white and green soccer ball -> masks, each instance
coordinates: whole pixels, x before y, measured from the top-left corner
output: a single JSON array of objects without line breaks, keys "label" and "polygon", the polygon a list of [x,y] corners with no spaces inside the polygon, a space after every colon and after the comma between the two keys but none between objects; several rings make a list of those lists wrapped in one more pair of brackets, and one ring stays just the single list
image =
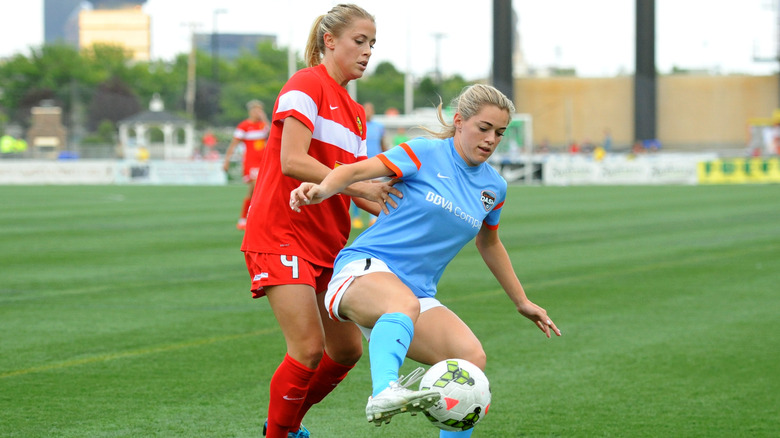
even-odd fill
[{"label": "white and green soccer ball", "polygon": [[463,359],[447,359],[432,366],[421,379],[420,390],[427,389],[433,389],[441,393],[441,399],[425,412],[426,417],[435,425],[441,429],[449,431],[460,431],[472,428],[487,414],[491,401],[491,395],[489,382],[482,370],[472,363]]}]

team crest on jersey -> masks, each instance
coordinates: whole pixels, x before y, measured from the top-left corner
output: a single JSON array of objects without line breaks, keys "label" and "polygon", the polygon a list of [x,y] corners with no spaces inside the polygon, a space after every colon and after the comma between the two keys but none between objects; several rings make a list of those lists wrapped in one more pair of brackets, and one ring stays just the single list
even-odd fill
[{"label": "team crest on jersey", "polygon": [[494,207],[496,200],[496,194],[491,191],[487,190],[483,190],[481,193],[481,201],[486,212],[490,211]]},{"label": "team crest on jersey", "polygon": [[362,137],[363,133],[363,126],[361,118],[358,116],[357,115],[356,120],[357,125],[359,132],[359,133]]}]

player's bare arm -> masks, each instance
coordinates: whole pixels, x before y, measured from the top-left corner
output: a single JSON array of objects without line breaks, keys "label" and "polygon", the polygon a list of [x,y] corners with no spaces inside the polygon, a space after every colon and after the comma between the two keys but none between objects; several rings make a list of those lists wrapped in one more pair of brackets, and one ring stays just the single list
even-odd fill
[{"label": "player's bare arm", "polygon": [[403,195],[392,186],[396,181],[376,183],[366,181],[376,178],[393,175],[392,171],[383,164],[379,159],[374,157],[357,163],[337,167],[326,176],[320,184],[304,183],[291,192],[290,205],[293,210],[300,211],[300,206],[319,203],[338,193],[343,193],[350,196],[357,196],[380,204],[383,211],[389,213],[387,206],[398,207],[395,201],[389,194],[391,193],[399,198]]},{"label": "player's bare arm", "polygon": [[223,166],[223,171],[228,172],[230,164],[230,160],[233,154],[235,148],[240,141],[240,140],[234,137],[231,141],[226,151]]},{"label": "player's bare arm", "polygon": [[[288,117],[283,122],[282,144],[280,154],[281,167],[283,174],[305,182],[318,183],[324,180],[332,170],[308,154],[312,133],[304,123],[292,117]],[[342,188],[315,202],[305,202],[308,203],[317,203],[337,193],[343,193],[350,196],[360,197],[377,203],[385,213],[390,212],[384,203],[389,202],[391,206],[397,207],[394,200],[389,196],[389,192],[400,198],[402,194],[396,189],[392,187],[395,181],[379,183],[363,182],[363,181],[381,176],[389,176],[393,173],[377,159],[378,165],[374,165],[373,171],[379,174],[374,177],[363,177],[362,174],[353,179]],[[338,170],[360,164],[356,163],[352,165],[339,166]],[[360,163],[365,163],[372,160],[365,160]]]},{"label": "player's bare arm", "polygon": [[312,137],[312,133],[306,125],[293,117],[288,117],[283,120],[283,124],[280,155],[280,162],[283,175],[307,182],[319,182],[327,175],[330,169],[310,155],[308,153]]},{"label": "player's bare arm", "polygon": [[516,307],[519,313],[529,319],[550,339],[552,332],[561,337],[561,332],[547,314],[546,310],[537,305],[529,300],[515,272],[509,256],[503,244],[498,236],[498,232],[483,225],[478,234],[475,243],[482,257],[486,264]]}]

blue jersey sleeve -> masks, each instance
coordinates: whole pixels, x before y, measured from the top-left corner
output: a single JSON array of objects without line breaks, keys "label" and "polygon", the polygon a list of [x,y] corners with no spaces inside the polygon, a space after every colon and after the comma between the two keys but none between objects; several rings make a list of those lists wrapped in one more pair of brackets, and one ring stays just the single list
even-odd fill
[{"label": "blue jersey sleeve", "polygon": [[[494,205],[487,215],[484,220],[485,225],[492,229],[497,229],[500,221],[500,216],[506,197],[506,190],[507,186],[506,181],[501,178],[502,185],[502,189],[499,193],[495,195],[495,199],[493,201]],[[482,194],[483,198],[483,203],[489,203],[492,194],[483,192]]]},{"label": "blue jersey sleeve", "polygon": [[425,149],[431,147],[430,140],[422,138],[418,138],[400,144],[379,155],[380,158],[386,166],[395,172],[397,178],[407,178],[416,174],[419,170],[421,166],[421,158],[425,153]]}]

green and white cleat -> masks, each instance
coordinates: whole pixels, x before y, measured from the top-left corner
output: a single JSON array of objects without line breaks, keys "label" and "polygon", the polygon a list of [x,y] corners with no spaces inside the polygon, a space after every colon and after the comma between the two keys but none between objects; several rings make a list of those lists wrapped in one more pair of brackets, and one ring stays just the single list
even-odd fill
[{"label": "green and white cleat", "polygon": [[397,381],[391,382],[389,387],[380,392],[376,397],[369,397],[366,409],[366,416],[368,421],[380,426],[384,423],[389,423],[392,417],[400,413],[408,412],[414,415],[427,409],[439,401],[441,396],[439,392],[434,390],[412,390],[408,388],[420,380],[425,373],[424,368],[420,367],[405,377],[403,376]]}]

